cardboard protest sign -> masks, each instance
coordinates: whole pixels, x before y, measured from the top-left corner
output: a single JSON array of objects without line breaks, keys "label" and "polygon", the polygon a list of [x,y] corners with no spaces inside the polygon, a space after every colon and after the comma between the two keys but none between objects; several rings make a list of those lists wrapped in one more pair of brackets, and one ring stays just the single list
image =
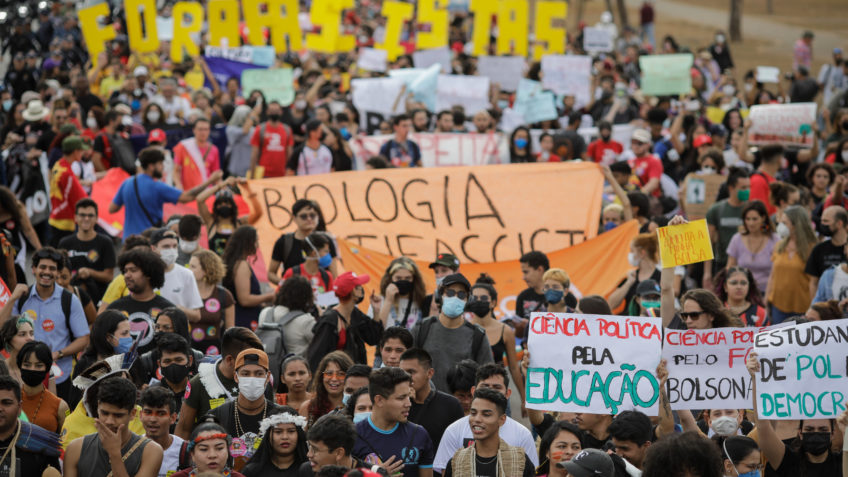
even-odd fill
[{"label": "cardboard protest sign", "polygon": [[707,224],[705,218],[684,224],[662,227],[657,229],[662,267],[667,268],[710,260],[714,258]]},{"label": "cardboard protest sign", "polygon": [[526,407],[539,410],[604,414],[614,414],[626,410],[638,410],[650,416],[658,415],[660,385],[655,373],[660,360],[662,327],[660,318],[587,315],[586,314],[548,313],[532,313],[530,320],[528,346],[530,362],[526,378]]},{"label": "cardboard protest sign", "polygon": [[389,71],[389,77],[403,80],[406,87],[406,92],[412,95],[415,100],[424,103],[428,110],[432,111],[436,111],[436,96],[439,78],[440,65],[435,64],[425,68],[415,68],[393,69]]},{"label": "cardboard protest sign", "polygon": [[643,74],[641,82],[641,90],[644,95],[662,95],[687,94],[691,91],[692,85],[690,70],[693,64],[693,54],[662,54],[660,55],[652,55],[640,56],[639,60],[640,68]]},{"label": "cardboard protest sign", "polygon": [[489,94],[490,90],[490,79],[485,77],[464,75],[439,75],[436,93],[436,111],[450,109],[454,106],[459,105],[463,107],[467,116],[472,116],[479,111],[490,108]]},{"label": "cardboard protest sign", "polygon": [[754,350],[758,355],[761,371],[755,375],[757,389],[757,405],[760,418],[774,420],[805,419],[833,419],[846,410],[848,387],[848,319],[803,323],[757,333],[754,342]]},{"label": "cardboard protest sign", "polygon": [[0,277],[0,307],[5,306],[5,305],[11,297],[11,293],[6,283]]},{"label": "cardboard protest sign", "polygon": [[499,55],[514,55],[526,57],[528,53],[529,36],[528,28],[529,8],[530,4],[525,0],[499,0],[497,20],[498,32],[496,40],[496,53]]},{"label": "cardboard protest sign", "polygon": [[416,19],[419,25],[426,27],[416,33],[416,43],[418,48],[426,49],[447,47],[448,43],[448,29],[449,19],[448,4],[447,0],[417,0],[417,12]]},{"label": "cardboard protest sign", "polygon": [[815,121],[817,107],[816,103],[791,103],[787,104],[779,104],[757,105],[751,107],[749,117],[751,124],[749,130],[748,143],[754,145],[761,145],[777,143],[789,146],[812,147],[814,136],[811,128]]},{"label": "cardboard protest sign", "polygon": [[705,218],[708,210],[715,202],[721,185],[726,181],[726,177],[719,174],[703,174],[689,173],[684,180],[686,190],[686,194],[684,200],[685,211],[689,219],[700,219]]},{"label": "cardboard protest sign", "polygon": [[[453,166],[478,166],[492,164],[509,164],[509,153],[506,136],[499,133],[484,134],[474,133],[411,133],[409,138],[418,144],[421,152],[421,163],[423,168]],[[392,137],[391,135],[360,136],[351,139],[349,143],[356,157],[357,163],[357,170],[364,170],[364,160],[379,154],[380,147]]]},{"label": "cardboard protest sign", "polygon": [[501,90],[508,91],[516,91],[526,68],[525,58],[520,56],[483,56],[478,58],[477,69],[478,74],[489,78],[494,83],[498,83]]},{"label": "cardboard protest sign", "polygon": [[756,69],[756,81],[760,83],[779,83],[780,79],[779,76],[780,72],[779,68],[770,66],[758,66]]},{"label": "cardboard protest sign", "polygon": [[[299,197],[317,201],[322,208],[328,229],[362,247],[387,251],[391,255],[402,255],[431,260],[439,247],[452,250],[463,263],[518,259],[523,250],[552,251],[580,243],[597,235],[604,178],[595,163],[494,164],[486,167],[422,168],[402,168],[252,180],[250,188],[258,194],[261,216],[255,226],[258,230],[262,249],[268,256],[275,241],[282,233],[294,230],[295,225],[290,208]],[[570,204],[555,214],[528,213],[541,208],[542,204]],[[508,190],[520,190],[522,194],[504,194]]]},{"label": "cardboard protest sign", "polygon": [[404,85],[402,80],[394,78],[364,78],[351,80],[351,95],[353,104],[360,112],[361,127],[368,132],[377,130],[381,121],[401,111],[403,107],[403,102],[397,100],[402,93]]},{"label": "cardboard protest sign", "polygon": [[[607,295],[615,289],[630,267],[626,260],[631,242],[638,232],[638,222],[630,221],[610,231],[576,245],[557,250],[546,251],[551,266],[568,270],[571,281],[570,291],[579,297],[591,294]],[[466,276],[476,277],[485,272],[495,280],[499,294],[494,316],[501,318],[514,315],[515,303],[518,294],[527,287],[516,270],[521,269],[517,259],[511,260],[499,255],[496,262],[462,262],[461,269]],[[339,240],[339,248],[346,270],[375,277],[382,275],[394,258],[400,256],[396,249],[386,254],[385,244],[377,244],[377,248],[366,248],[353,241]],[[452,251],[445,246],[441,245],[428,256],[420,256],[415,260],[431,293],[435,278],[429,264],[438,253]],[[369,297],[372,289],[379,294],[379,280],[373,280],[364,286]]]},{"label": "cardboard protest sign", "polygon": [[752,388],[750,376],[746,366],[746,359],[753,347],[756,332],[770,328],[744,327],[746,328],[717,328],[701,330],[678,330],[666,329],[663,341],[662,357],[667,361],[667,368],[669,375],[666,388],[671,408],[675,410],[712,408],[719,409],[750,409],[752,401]]},{"label": "cardboard protest sign", "polygon": [[605,28],[587,27],[583,29],[583,49],[588,52],[609,52],[613,50],[614,46],[610,30]]},{"label": "cardboard protest sign", "polygon": [[373,48],[362,47],[359,52],[359,56],[357,62],[357,66],[361,69],[374,72],[385,72],[387,68],[387,51]]},{"label": "cardboard protest sign", "polygon": [[556,108],[554,94],[550,91],[543,91],[541,83],[539,82],[527,79],[521,79],[516,97],[514,109],[523,115],[525,124],[533,124],[543,121],[557,119],[559,115]]},{"label": "cardboard protest sign", "polygon": [[451,51],[446,47],[440,48],[421,50],[417,51],[412,54],[414,65],[418,68],[427,68],[435,64],[440,64],[442,73],[449,73],[451,70]]},{"label": "cardboard protest sign", "polygon": [[289,68],[272,68],[270,69],[249,69],[242,72],[242,86],[243,90],[248,92],[257,89],[263,92],[268,102],[277,101],[284,107],[290,105],[294,100],[295,94],[293,82],[293,70]]},{"label": "cardboard protest sign", "polygon": [[[539,61],[546,55],[561,55],[565,53],[566,37],[566,30],[561,26],[565,24],[568,8],[568,3],[560,0],[537,0],[535,14],[535,29],[534,27],[535,38],[533,50],[533,57],[534,61]],[[555,21],[559,26],[554,26]]]},{"label": "cardboard protest sign", "polygon": [[382,41],[376,45],[377,48],[385,50],[389,61],[395,61],[397,57],[405,53],[405,49],[401,44],[401,34],[407,22],[412,19],[414,12],[414,6],[410,3],[398,1],[387,0],[383,2],[381,13],[386,18],[386,22]]},{"label": "cardboard protest sign", "polygon": [[558,95],[574,95],[577,107],[588,104],[590,99],[591,71],[591,57],[587,56],[567,55],[550,55],[542,58],[541,65],[543,75],[542,82],[544,88],[552,90]]}]

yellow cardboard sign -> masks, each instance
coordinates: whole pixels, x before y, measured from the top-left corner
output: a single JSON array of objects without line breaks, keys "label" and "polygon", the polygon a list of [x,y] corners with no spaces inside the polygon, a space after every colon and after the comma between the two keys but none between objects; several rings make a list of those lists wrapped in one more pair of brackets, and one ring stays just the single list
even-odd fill
[{"label": "yellow cardboard sign", "polygon": [[101,28],[97,19],[109,16],[109,5],[104,2],[79,11],[79,22],[91,59],[92,57],[93,66],[97,67],[99,54],[104,52],[106,43],[114,39],[116,35],[115,29],[111,24]]},{"label": "yellow cardboard sign", "polygon": [[662,227],[657,229],[662,267],[667,268],[710,260],[714,258],[708,227],[705,218],[684,224]]},{"label": "yellow cardboard sign", "polygon": [[[184,52],[191,57],[196,57],[200,54],[199,45],[192,40],[191,35],[200,32],[204,21],[204,11],[201,4],[193,2],[182,1],[176,3],[173,8],[173,17],[175,21],[171,46],[171,55],[172,61],[179,63],[183,61]],[[185,23],[185,16],[191,17],[190,23]]]},{"label": "yellow cardboard sign", "polygon": [[420,24],[430,24],[430,31],[418,31],[416,39],[417,49],[431,49],[440,48],[448,46],[448,32],[449,14],[447,10],[448,0],[418,0],[417,9],[417,22]]},{"label": "yellow cardboard sign", "polygon": [[310,10],[310,20],[313,25],[320,27],[320,34],[310,33],[306,35],[306,45],[308,49],[324,53],[335,53],[352,51],[355,46],[355,38],[348,34],[342,34],[340,25],[343,10],[354,8],[354,0],[314,0]]},{"label": "yellow cardboard sign", "polygon": [[404,48],[400,44],[400,40],[402,31],[406,22],[412,19],[413,15],[413,5],[409,3],[394,1],[387,1],[383,3],[381,13],[386,19],[385,33],[383,42],[376,45],[376,48],[381,49],[386,51],[388,61],[392,62],[405,52]]},{"label": "yellow cardboard sign", "polygon": [[[235,0],[211,0],[208,4],[208,27],[210,38],[209,45],[217,47],[235,47],[240,45],[239,32],[239,3]],[[248,1],[245,0],[245,16],[248,16]],[[253,33],[252,27],[249,32]]]},{"label": "yellow cardboard sign", "polygon": [[533,55],[534,61],[540,61],[543,55],[558,55],[565,54],[566,36],[566,30],[563,28],[555,28],[552,24],[552,20],[558,20],[564,23],[567,15],[568,4],[566,2],[555,0],[536,1],[535,24],[535,44],[533,50]]},{"label": "yellow cardboard sign", "polygon": [[499,8],[498,3],[487,0],[471,0],[470,9],[474,16],[472,41],[473,47],[472,56],[480,56],[488,54],[491,25],[492,16],[496,14]]},{"label": "yellow cardboard sign", "polygon": [[496,53],[499,55],[506,55],[527,56],[528,46],[528,28],[529,6],[527,2],[523,0],[500,0],[498,11],[498,35],[496,45]]},{"label": "yellow cardboard sign", "polygon": [[[125,6],[127,29],[129,43],[133,45],[133,50],[139,53],[145,53],[157,51],[159,47],[159,40],[156,27],[156,18],[157,12],[155,0],[125,0]],[[142,31],[142,25],[145,25],[145,31]],[[142,21],[142,14],[144,18]]]}]

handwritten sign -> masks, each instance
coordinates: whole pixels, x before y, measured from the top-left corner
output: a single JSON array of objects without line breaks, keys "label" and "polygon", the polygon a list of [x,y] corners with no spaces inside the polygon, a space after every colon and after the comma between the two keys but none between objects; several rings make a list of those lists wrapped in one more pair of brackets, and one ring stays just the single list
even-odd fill
[{"label": "handwritten sign", "polygon": [[702,330],[676,330],[666,329],[663,341],[662,357],[667,361],[668,379],[666,389],[672,409],[676,410],[714,408],[719,409],[747,409],[751,407],[752,391],[750,375],[746,367],[746,359],[753,347],[757,328],[718,328]]},{"label": "handwritten sign", "polygon": [[249,92],[255,90],[259,90],[263,92],[268,102],[277,101],[283,106],[289,106],[294,100],[295,93],[293,83],[293,70],[289,68],[282,69],[278,68],[270,69],[247,69],[242,72],[242,87],[245,92]]},{"label": "handwritten sign", "polygon": [[9,289],[5,282],[0,277],[0,307],[4,306],[8,301],[12,297]]},{"label": "handwritten sign", "polygon": [[760,418],[776,420],[803,419],[833,419],[846,410],[846,401],[848,377],[848,319],[821,322],[812,322],[765,331],[757,334],[754,341],[754,350],[759,354],[760,372],[756,374],[758,411]]},{"label": "handwritten sign", "polygon": [[485,77],[465,75],[439,75],[436,96],[436,110],[440,111],[458,105],[464,108],[466,115],[471,116],[480,111],[490,107],[489,93],[490,89],[490,79]]},{"label": "handwritten sign", "polygon": [[570,95],[575,97],[577,108],[589,103],[590,97],[591,69],[591,57],[587,56],[567,55],[549,55],[542,58],[541,65],[543,75],[542,82],[544,88],[552,90],[558,95],[563,96]]},{"label": "handwritten sign", "polygon": [[713,259],[713,253],[706,220],[702,219],[685,224],[662,227],[657,229],[662,267],[667,268],[701,262]]},{"label": "handwritten sign", "polygon": [[401,112],[402,102],[397,100],[403,91],[404,84],[402,80],[394,78],[362,78],[351,80],[351,95],[353,104],[360,112],[361,127],[369,132],[377,130],[381,121],[388,118],[392,115]]},{"label": "handwritten sign", "polygon": [[638,410],[652,416],[658,415],[659,383],[655,372],[660,360],[661,346],[661,322],[660,318],[607,316],[557,313],[533,313],[530,319],[528,349],[530,353],[530,363],[526,379],[526,407],[540,410],[608,414],[615,414],[624,410]]},{"label": "handwritten sign", "polygon": [[482,56],[478,58],[477,71],[480,76],[488,77],[492,82],[500,85],[501,90],[508,91],[516,91],[522,78],[523,74],[526,69],[526,62],[524,57],[518,56]]},{"label": "handwritten sign", "polygon": [[361,48],[357,62],[357,66],[361,69],[374,72],[385,72],[387,67],[387,58],[388,60],[387,52],[383,50],[371,48]]},{"label": "handwritten sign", "polygon": [[815,122],[817,103],[790,103],[788,104],[779,104],[757,105],[751,107],[749,117],[751,123],[748,140],[749,144],[756,145],[761,145],[777,143],[785,145],[807,147],[812,147],[814,136],[811,127]]},{"label": "handwritten sign", "polygon": [[613,50],[614,45],[610,30],[606,28],[590,27],[583,28],[583,49],[588,52],[609,52]]},{"label": "handwritten sign", "polygon": [[[421,152],[421,163],[423,168],[434,167],[457,166],[478,166],[492,164],[509,164],[509,153],[506,136],[499,133],[484,134],[476,133],[411,133],[410,138],[418,144]],[[380,147],[392,137],[391,135],[376,135],[372,136],[358,136],[351,139],[349,143],[357,159],[357,170],[364,170],[364,160],[379,154]]]},{"label": "handwritten sign", "polygon": [[778,67],[768,66],[757,66],[755,77],[757,82],[762,83],[779,83],[779,77],[780,71]]},{"label": "handwritten sign", "polygon": [[690,70],[693,64],[693,54],[663,54],[661,55],[652,55],[640,56],[639,61],[640,68],[643,74],[641,85],[642,93],[646,95],[660,95],[687,94],[691,91],[692,85]]},{"label": "handwritten sign", "polygon": [[684,180],[686,191],[684,202],[686,214],[690,219],[704,219],[709,208],[716,200],[721,185],[726,181],[726,177],[719,174],[700,174],[690,173]]},{"label": "handwritten sign", "polygon": [[416,68],[427,68],[435,64],[441,65],[441,73],[449,73],[451,70],[451,51],[446,47],[440,48],[428,49],[415,51],[413,54],[413,62]]},{"label": "handwritten sign", "polygon": [[522,114],[525,124],[533,124],[543,121],[556,119],[559,115],[556,108],[554,94],[550,91],[543,91],[541,83],[539,82],[527,79],[521,79],[516,97],[515,110]]}]

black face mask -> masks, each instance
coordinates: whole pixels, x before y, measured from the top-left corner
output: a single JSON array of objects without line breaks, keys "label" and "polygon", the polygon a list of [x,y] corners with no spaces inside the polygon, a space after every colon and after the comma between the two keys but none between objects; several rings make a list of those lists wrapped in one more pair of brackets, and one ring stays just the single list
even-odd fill
[{"label": "black face mask", "polygon": [[172,364],[168,366],[160,368],[163,376],[168,382],[176,384],[180,382],[187,377],[190,369],[187,365]]},{"label": "black face mask", "polygon": [[844,131],[848,130],[848,121],[843,121],[841,124],[843,131]]},{"label": "black face mask", "polygon": [[231,207],[227,206],[222,206],[214,209],[214,212],[216,216],[224,218],[227,218],[232,216],[233,210]]},{"label": "black face mask", "polygon": [[831,446],[831,432],[802,432],[801,446],[804,451],[815,456],[827,453]]},{"label": "black face mask", "polygon": [[833,235],[831,228],[827,225],[823,223],[819,225],[818,230],[821,235],[829,237]]},{"label": "black face mask", "polygon": [[490,309],[489,302],[487,301],[476,300],[472,301],[469,301],[466,306],[466,310],[470,311],[477,316],[481,318],[485,317],[489,313]]},{"label": "black face mask", "polygon": [[282,115],[280,114],[271,114],[268,116],[269,120],[276,122],[280,122],[282,119]]},{"label": "black face mask", "polygon": [[35,387],[42,383],[46,376],[46,371],[31,370],[27,370],[21,369],[20,371],[22,380],[26,385],[31,387]]},{"label": "black face mask", "polygon": [[354,300],[353,300],[355,305],[358,305],[364,301],[365,296],[364,294],[361,296],[354,296]]},{"label": "black face mask", "polygon": [[406,295],[410,293],[413,289],[413,281],[402,280],[398,281],[391,282],[398,288],[400,295]]}]

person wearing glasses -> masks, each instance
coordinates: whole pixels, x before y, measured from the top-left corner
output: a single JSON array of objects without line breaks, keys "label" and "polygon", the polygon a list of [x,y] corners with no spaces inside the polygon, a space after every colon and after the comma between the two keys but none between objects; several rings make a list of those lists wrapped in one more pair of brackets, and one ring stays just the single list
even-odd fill
[{"label": "person wearing glasses", "polygon": [[76,233],[65,237],[59,242],[59,248],[67,250],[70,262],[70,270],[73,275],[72,285],[82,287],[88,294],[95,304],[100,301],[107,287],[114,277],[114,270],[116,263],[116,258],[113,244],[109,238],[95,230],[98,219],[98,207],[96,202],[86,197],[77,202],[75,208],[75,221],[77,228]]},{"label": "person wearing glasses", "polygon": [[472,359],[480,365],[493,362],[493,355],[485,331],[465,320],[464,314],[471,287],[467,279],[460,272],[446,276],[439,287],[437,302],[440,308],[439,315],[419,321],[412,330],[415,347],[425,349],[433,358],[432,366],[434,370],[433,382],[439,391],[449,392],[446,378],[451,367],[464,359]]},{"label": "person wearing glasses", "polygon": [[334,351],[323,357],[317,367],[313,378],[312,387],[314,391],[313,397],[303,403],[298,413],[308,419],[307,428],[311,428],[316,421],[323,416],[343,407],[344,395],[344,383],[347,371],[354,365],[347,353],[340,351]]},{"label": "person wearing glasses", "polygon": [[0,325],[13,316],[24,314],[32,318],[34,322],[34,338],[47,344],[52,351],[54,361],[62,371],[62,375],[56,378],[56,395],[67,400],[71,387],[70,379],[73,357],[87,346],[89,341],[89,327],[79,298],[56,284],[59,271],[64,267],[64,259],[57,249],[45,247],[36,252],[32,258],[32,273],[35,278],[35,285],[31,287],[21,284],[17,285],[5,305],[0,310]]},{"label": "person wearing glasses", "polygon": [[[282,274],[291,268],[305,262],[304,252],[309,254],[311,250],[304,240],[311,234],[316,231],[326,232],[325,222],[319,205],[314,201],[307,199],[299,199],[292,205],[291,212],[292,220],[297,227],[295,231],[281,235],[274,244],[271,259],[268,265],[267,277],[270,283],[277,286],[280,282]],[[335,240],[330,240],[330,255],[334,258],[329,268],[335,277],[339,275],[338,265],[339,261]]]}]

